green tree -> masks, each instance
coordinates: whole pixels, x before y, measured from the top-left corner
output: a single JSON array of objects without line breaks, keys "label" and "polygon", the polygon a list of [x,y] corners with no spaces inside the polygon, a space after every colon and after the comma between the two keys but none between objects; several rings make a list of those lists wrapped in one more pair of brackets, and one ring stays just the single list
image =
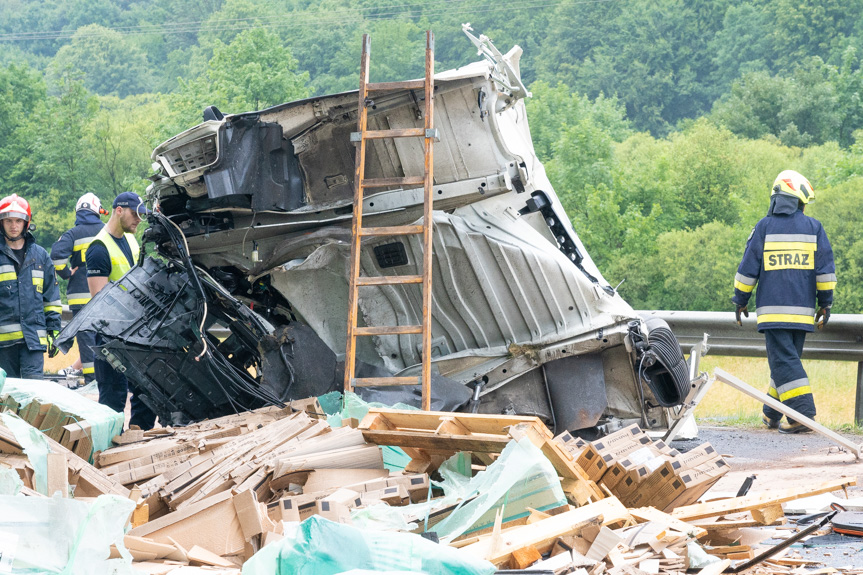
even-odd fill
[{"label": "green tree", "polygon": [[173,109],[172,116],[174,125],[188,127],[201,121],[201,112],[207,105],[216,105],[223,113],[236,113],[258,110],[278,104],[309,96],[308,73],[298,73],[296,61],[277,35],[262,29],[253,29],[241,32],[227,45],[216,40],[213,56],[203,77],[189,81],[181,80],[181,90],[171,101]]},{"label": "green tree", "polygon": [[77,29],[69,44],[59,50],[49,66],[49,78],[60,78],[69,71],[79,74],[84,86],[91,92],[104,95],[113,94],[121,97],[146,91],[151,83],[150,68],[145,54],[125,36],[117,32],[96,24],[91,24]]},{"label": "green tree", "polygon": [[692,230],[682,230],[667,232],[658,237],[656,254],[648,264],[654,269],[661,270],[662,277],[652,286],[650,299],[656,309],[724,311],[731,308],[730,298],[733,294],[733,279],[744,250],[749,231],[746,227],[730,226],[721,222],[711,222]]},{"label": "green tree", "polygon": [[525,100],[531,127],[531,134],[537,154],[541,160],[546,161],[553,157],[553,148],[565,128],[588,118],[614,141],[623,141],[631,132],[629,122],[625,119],[623,106],[616,98],[607,98],[601,95],[594,100],[572,93],[568,87],[562,84],[552,87],[544,81],[538,81],[531,85],[532,98]]}]

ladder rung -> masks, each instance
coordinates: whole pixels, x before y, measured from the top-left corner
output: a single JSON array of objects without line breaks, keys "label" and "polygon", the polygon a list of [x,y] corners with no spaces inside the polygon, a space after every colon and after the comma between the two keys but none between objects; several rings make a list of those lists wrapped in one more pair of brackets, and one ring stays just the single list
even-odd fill
[{"label": "ladder rung", "polygon": [[425,79],[420,79],[418,80],[392,82],[370,83],[366,84],[366,90],[369,92],[375,92],[399,90],[420,89],[425,89]]},{"label": "ladder rung", "polygon": [[418,284],[423,282],[423,275],[405,275],[403,276],[368,276],[358,277],[356,285],[361,286],[389,285],[412,284]]},{"label": "ladder rung", "polygon": [[382,326],[360,327],[356,327],[354,333],[359,336],[392,335],[419,334],[422,333],[422,325],[403,325],[401,326]]},{"label": "ladder rung", "polygon": [[377,130],[367,130],[365,133],[365,138],[369,139],[402,138],[407,137],[426,137],[426,130],[423,128],[405,128],[403,129]]},{"label": "ladder rung", "polygon": [[374,227],[367,227],[359,229],[359,235],[364,236],[388,236],[403,235],[422,234],[424,231],[424,226],[420,225],[408,225],[404,226]]},{"label": "ladder rung", "polygon": [[424,185],[425,181],[424,177],[419,176],[417,177],[400,177],[390,178],[368,179],[363,180],[361,184],[362,188],[372,188],[396,186],[420,186]]},{"label": "ladder rung", "polygon": [[395,386],[416,385],[420,385],[420,378],[412,376],[413,377],[389,377],[367,378],[355,378],[351,380],[354,387],[385,386]]}]

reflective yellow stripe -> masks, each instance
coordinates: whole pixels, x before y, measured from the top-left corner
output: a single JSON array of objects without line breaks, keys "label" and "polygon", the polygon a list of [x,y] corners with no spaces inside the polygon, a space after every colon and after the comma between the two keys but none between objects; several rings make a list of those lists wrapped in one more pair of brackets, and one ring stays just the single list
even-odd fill
[{"label": "reflective yellow stripe", "polygon": [[45,345],[47,346],[48,342],[46,337],[41,337],[39,338],[40,344]]},{"label": "reflective yellow stripe", "polygon": [[819,291],[830,290],[834,290],[837,282],[816,282],[816,289]]},{"label": "reflective yellow stripe", "polygon": [[94,374],[95,372],[95,368],[93,367],[84,367],[82,371],[83,374],[85,375]]},{"label": "reflective yellow stripe", "polygon": [[55,265],[55,269],[59,271],[65,269],[67,266],[67,264],[65,263],[60,265]]},{"label": "reflective yellow stripe", "polygon": [[816,252],[817,244],[815,243],[801,242],[765,242],[764,247],[764,251],[797,250],[812,252]]},{"label": "reflective yellow stripe", "polygon": [[7,341],[19,339],[23,339],[23,331],[14,331],[12,332],[4,333],[0,333],[0,341]]},{"label": "reflective yellow stripe", "polygon": [[806,394],[812,394],[811,386],[801,386],[779,395],[779,400],[784,402],[789,399],[800,396]]},{"label": "reflective yellow stripe", "polygon": [[757,324],[766,323],[792,323],[814,325],[814,317],[807,315],[779,314],[765,314],[757,316]]},{"label": "reflective yellow stripe", "polygon": [[751,293],[754,289],[755,286],[752,286],[744,284],[738,281],[735,281],[734,286],[737,289],[745,293]]},{"label": "reflective yellow stripe", "polygon": [[89,297],[85,298],[68,299],[68,303],[70,305],[86,305],[92,299]]},{"label": "reflective yellow stripe", "polygon": [[779,399],[779,395],[774,387],[770,387],[768,391],[768,395],[776,399]]},{"label": "reflective yellow stripe", "polygon": [[49,305],[45,305],[47,306],[44,306],[44,312],[47,313],[54,312],[58,313],[62,313],[62,306]]},{"label": "reflective yellow stripe", "polygon": [[17,275],[14,271],[9,273],[4,273],[0,274],[0,282],[5,281],[12,281],[17,280]]},{"label": "reflective yellow stripe", "polygon": [[32,277],[32,284],[36,287],[38,292],[42,294],[44,282],[43,278]]}]

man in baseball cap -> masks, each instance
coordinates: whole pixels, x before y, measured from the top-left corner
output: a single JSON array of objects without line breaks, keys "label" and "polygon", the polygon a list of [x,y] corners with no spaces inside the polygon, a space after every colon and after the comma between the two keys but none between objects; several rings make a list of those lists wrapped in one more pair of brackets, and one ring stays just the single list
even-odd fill
[{"label": "man in baseball cap", "polygon": [[151,213],[138,194],[131,192],[123,192],[114,199],[112,207],[115,209],[119,207],[124,208],[128,208],[137,214],[140,219]]},{"label": "man in baseball cap", "polygon": [[[104,227],[95,237],[86,252],[87,279],[91,297],[94,297],[111,282],[117,282],[138,262],[140,249],[134,234],[143,217],[151,213],[146,207],[139,196],[132,192],[123,192],[114,199],[111,217]],[[132,391],[130,425],[137,425],[140,429],[147,430],[153,428],[156,416],[139,397],[138,390],[130,385],[124,374],[118,371],[109,363],[97,355],[94,364],[96,378],[99,389],[99,403],[106,405],[119,413],[124,413],[128,392]],[[106,343],[97,335],[96,345],[100,346]]]}]

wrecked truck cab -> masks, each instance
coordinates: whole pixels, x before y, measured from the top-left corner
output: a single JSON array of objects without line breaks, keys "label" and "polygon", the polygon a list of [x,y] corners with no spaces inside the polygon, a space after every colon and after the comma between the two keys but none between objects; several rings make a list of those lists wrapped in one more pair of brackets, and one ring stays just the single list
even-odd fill
[{"label": "wrecked truck cab", "polygon": [[[178,293],[164,287],[162,308],[138,323],[181,320],[184,336],[175,338],[173,367],[152,374],[152,356],[140,350],[157,349],[162,326],[132,343],[91,305],[72,324],[115,340],[98,351],[124,370],[156,413],[181,421],[226,413],[262,402],[285,401],[340,388],[346,342],[355,148],[350,135],[357,127],[357,91],[296,101],[257,112],[224,116],[209,108],[207,121],[161,144],[153,153],[155,174],[147,195],[157,208],[146,238],[167,263],[145,264],[118,282],[138,281],[132,299],[143,303],[157,285],[146,277],[174,272]],[[434,205],[432,315],[433,408],[539,416],[555,430],[613,430],[635,421],[647,428],[665,428],[691,389],[690,374],[676,340],[666,325],[643,321],[604,279],[570,223],[533,147],[523,100],[529,94],[519,80],[519,47],[501,55],[485,38],[468,35],[486,58],[469,66],[435,74]],[[366,374],[420,375],[421,335],[358,337],[357,358]],[[366,325],[415,325],[421,323],[421,285],[364,286],[358,305]],[[419,236],[363,238],[361,250],[362,276],[421,275],[422,248]],[[423,189],[395,185],[367,191],[363,208],[365,225],[379,227],[422,223]],[[366,178],[402,178],[423,173],[422,142],[371,140],[367,145]],[[369,130],[423,127],[423,90],[400,90],[367,99]],[[359,394],[388,403],[418,401],[420,391],[407,388],[361,389]],[[224,356],[203,370],[188,368],[206,349]],[[206,409],[191,409],[192,398],[206,397]],[[233,401],[230,389],[243,390],[242,402]],[[211,331],[219,326],[230,334],[224,340]]]}]

